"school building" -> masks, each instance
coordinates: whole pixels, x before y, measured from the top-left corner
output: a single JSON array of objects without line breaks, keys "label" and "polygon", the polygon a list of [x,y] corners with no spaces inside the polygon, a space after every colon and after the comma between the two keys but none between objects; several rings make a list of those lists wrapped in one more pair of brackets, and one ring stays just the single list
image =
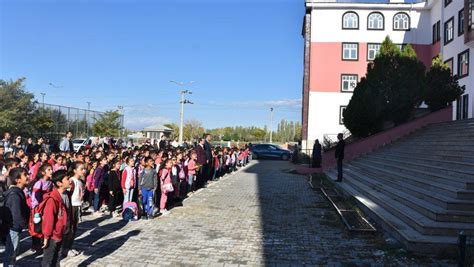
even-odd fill
[{"label": "school building", "polygon": [[302,147],[311,149],[315,139],[323,140],[325,136],[334,140],[338,133],[347,131],[343,124],[343,111],[348,104],[357,83],[366,73],[367,64],[374,59],[380,48],[381,43],[387,35],[401,47],[407,44],[411,44],[422,62],[429,67],[433,58],[439,55],[449,64],[453,74],[459,76],[459,84],[465,87],[465,92],[453,105],[453,121],[474,117],[473,100],[474,93],[473,78],[469,65],[473,56],[469,49],[474,46],[473,12],[474,0],[381,0],[376,2],[364,0],[305,0],[306,12],[303,23],[304,51],[304,74],[302,98]]}]

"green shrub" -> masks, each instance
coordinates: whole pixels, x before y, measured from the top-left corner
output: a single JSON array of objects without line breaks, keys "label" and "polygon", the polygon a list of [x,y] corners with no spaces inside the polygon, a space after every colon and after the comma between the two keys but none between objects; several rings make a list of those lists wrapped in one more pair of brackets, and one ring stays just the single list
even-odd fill
[{"label": "green shrub", "polygon": [[439,110],[446,107],[451,104],[452,101],[456,100],[459,96],[463,94],[464,90],[459,86],[457,77],[451,75],[451,71],[447,64],[443,63],[439,57],[438,57],[433,60],[432,66],[426,75],[427,79],[427,85],[424,92],[424,99],[430,110],[433,111]]}]

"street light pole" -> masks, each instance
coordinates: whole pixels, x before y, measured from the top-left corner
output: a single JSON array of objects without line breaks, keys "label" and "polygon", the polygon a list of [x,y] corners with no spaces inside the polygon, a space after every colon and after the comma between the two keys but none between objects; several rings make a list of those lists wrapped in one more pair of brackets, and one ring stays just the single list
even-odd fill
[{"label": "street light pole", "polygon": [[45,104],[44,100],[46,93],[40,93],[42,96],[42,108],[44,109],[45,108]]},{"label": "street light pole", "polygon": [[89,102],[85,102],[89,105],[88,106],[86,118],[86,134],[89,138],[90,133],[89,135],[89,125],[90,117],[89,119],[90,113],[90,108],[91,102],[87,101]]},{"label": "street light pole", "polygon": [[[179,144],[182,145],[183,143],[184,122],[184,105],[187,104],[194,104],[194,103],[190,101],[185,99],[185,95],[188,94],[192,94],[192,92],[188,90],[181,90],[180,93],[180,120],[179,139]],[[190,85],[195,82],[193,81],[186,83],[173,81],[169,81],[176,84],[180,86]]]},{"label": "street light pole", "polygon": [[120,124],[121,127],[119,132],[120,138],[122,138],[123,124],[124,123],[123,118],[123,108],[125,107],[121,106],[118,106],[120,116],[120,120],[121,124],[120,122],[121,126]]},{"label": "street light pole", "polygon": [[270,143],[272,143],[272,135],[273,129],[272,131],[273,119],[273,107],[270,108],[271,113],[270,128]]}]

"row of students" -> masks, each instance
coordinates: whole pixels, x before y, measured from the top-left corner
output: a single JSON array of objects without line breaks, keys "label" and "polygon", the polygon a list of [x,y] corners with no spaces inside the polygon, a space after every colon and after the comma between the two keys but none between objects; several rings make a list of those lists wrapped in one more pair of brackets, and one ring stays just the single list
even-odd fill
[{"label": "row of students", "polygon": [[[22,220],[17,216],[8,220],[3,220],[0,228],[9,229],[3,236],[8,248],[5,256],[10,264],[14,261],[18,246],[17,239],[20,232],[28,227],[24,222],[32,221],[40,215],[43,228],[40,234],[32,234],[32,250],[37,253],[43,253],[43,265],[50,266],[60,261],[61,257],[78,255],[80,253],[72,248],[79,221],[85,208],[92,208],[96,216],[107,214],[119,216],[119,211],[132,202],[142,210],[141,218],[145,219],[154,218],[157,214],[168,215],[170,206],[179,205],[180,201],[199,188],[199,180],[214,180],[248,162],[248,149],[228,148],[213,148],[210,177],[203,177],[202,165],[198,163],[198,157],[195,148],[184,149],[176,148],[165,151],[156,151],[145,146],[141,148],[113,149],[106,152],[100,147],[95,147],[75,153],[65,152],[55,154],[37,153],[30,156],[7,154],[7,158],[1,156],[0,160],[3,169],[0,176],[0,194],[8,189],[8,193],[1,194],[0,202],[5,203],[6,196],[15,196],[11,192],[21,191],[25,199],[9,198],[9,203],[26,203],[20,206],[24,213],[11,212],[18,208],[6,206],[2,213],[22,215]],[[52,218],[58,218],[58,212],[64,221],[51,222]],[[34,228],[30,222],[30,233],[34,232]]]}]

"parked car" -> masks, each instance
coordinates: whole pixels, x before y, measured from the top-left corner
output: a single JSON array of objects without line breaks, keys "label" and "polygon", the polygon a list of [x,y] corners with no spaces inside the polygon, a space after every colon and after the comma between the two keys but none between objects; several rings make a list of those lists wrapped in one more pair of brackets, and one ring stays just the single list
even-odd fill
[{"label": "parked car", "polygon": [[88,138],[81,138],[73,139],[72,141],[75,153],[76,152],[77,152],[83,147],[89,148],[91,145],[94,137],[90,137]]},{"label": "parked car", "polygon": [[288,160],[291,158],[292,154],[291,150],[284,149],[276,145],[270,144],[256,144],[251,147],[252,157],[254,159],[266,158],[275,159]]}]

